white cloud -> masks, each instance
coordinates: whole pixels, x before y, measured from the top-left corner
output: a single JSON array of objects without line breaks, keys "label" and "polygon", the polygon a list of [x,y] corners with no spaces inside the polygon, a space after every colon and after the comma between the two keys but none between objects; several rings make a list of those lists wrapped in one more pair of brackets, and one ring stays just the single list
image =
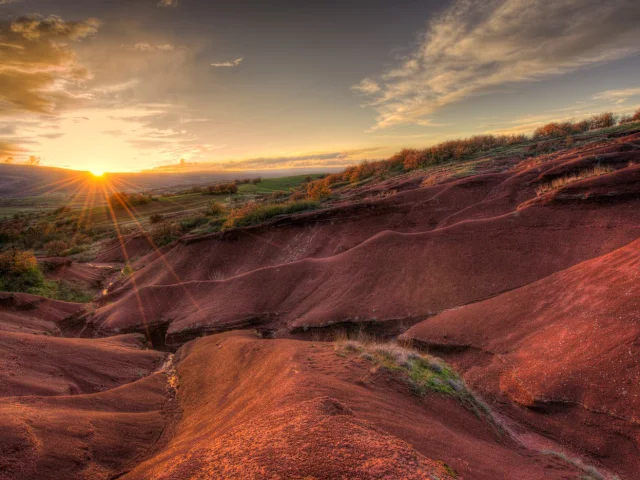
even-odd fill
[{"label": "white cloud", "polygon": [[170,44],[166,44],[154,45],[147,42],[140,42],[131,47],[124,47],[143,52],[155,52],[159,51],[164,52],[171,52],[175,50],[174,46]]},{"label": "white cloud", "polygon": [[160,7],[177,7],[178,5],[178,0],[158,0],[158,1],[157,5]]},{"label": "white cloud", "polygon": [[509,83],[535,80],[572,71],[584,66],[616,59],[640,52],[640,4],[635,0],[490,0],[483,1],[457,0],[454,4],[430,24],[422,37],[418,48],[398,65],[375,78],[366,78],[353,89],[370,97],[369,105],[377,111],[376,129],[405,124],[430,125],[429,117],[441,107]]},{"label": "white cloud", "polygon": [[239,65],[245,59],[243,57],[239,58],[238,58],[233,61],[229,61],[216,63],[212,63],[211,66],[214,67],[218,68],[223,67],[235,67]]},{"label": "white cloud", "polygon": [[359,93],[368,94],[375,94],[381,90],[380,86],[374,81],[369,78],[365,78],[358,84],[352,87],[353,90]]},{"label": "white cloud", "polygon": [[640,88],[626,88],[628,89],[609,90],[595,94],[592,98],[596,100],[604,100],[613,101],[617,104],[621,104],[627,101],[631,97],[640,96]]}]

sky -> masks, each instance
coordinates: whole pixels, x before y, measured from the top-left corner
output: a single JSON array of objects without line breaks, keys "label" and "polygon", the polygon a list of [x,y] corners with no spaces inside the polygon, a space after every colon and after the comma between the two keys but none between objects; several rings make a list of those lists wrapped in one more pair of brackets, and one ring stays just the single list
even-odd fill
[{"label": "sky", "polygon": [[135,171],[184,165],[226,170],[323,169],[342,167],[366,159],[386,158],[402,147],[424,147],[449,139],[484,133],[528,133],[548,121],[578,119],[607,110],[626,115],[640,107],[640,3],[636,0],[396,0],[344,1],[146,0],[0,0],[0,161],[24,162],[33,156],[43,165],[94,171]]}]

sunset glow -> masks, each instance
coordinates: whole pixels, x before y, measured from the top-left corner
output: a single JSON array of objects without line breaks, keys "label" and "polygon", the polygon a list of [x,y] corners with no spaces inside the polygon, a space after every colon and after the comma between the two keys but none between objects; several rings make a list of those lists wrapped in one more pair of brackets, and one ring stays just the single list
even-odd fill
[{"label": "sunset glow", "polygon": [[[592,4],[576,17],[581,0],[536,0],[530,8],[518,0],[491,2],[391,2],[318,4],[282,9],[255,2],[210,3],[190,1],[80,2],[32,0],[0,2],[1,62],[15,73],[0,93],[0,161],[25,164],[32,155],[43,165],[82,170],[128,172],[189,164],[217,170],[337,169],[365,160],[384,159],[403,147],[422,148],[445,140],[486,133],[528,133],[550,121],[574,120],[607,110],[620,114],[631,113],[640,106],[640,37],[636,4],[620,0]],[[87,158],[96,159],[105,169],[87,165]],[[555,18],[557,22],[542,29],[546,18]]]}]

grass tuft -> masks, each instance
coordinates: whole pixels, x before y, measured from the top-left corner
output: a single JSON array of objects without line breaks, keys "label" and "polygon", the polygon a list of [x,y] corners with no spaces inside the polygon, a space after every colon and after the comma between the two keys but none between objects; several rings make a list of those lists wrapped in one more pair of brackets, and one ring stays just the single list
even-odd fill
[{"label": "grass tuft", "polygon": [[610,173],[615,170],[613,168],[596,165],[596,166],[574,173],[569,174],[552,180],[552,181],[539,185],[536,189],[536,194],[539,196],[543,195],[549,192],[557,190],[565,186],[579,181],[588,178],[596,177]]}]

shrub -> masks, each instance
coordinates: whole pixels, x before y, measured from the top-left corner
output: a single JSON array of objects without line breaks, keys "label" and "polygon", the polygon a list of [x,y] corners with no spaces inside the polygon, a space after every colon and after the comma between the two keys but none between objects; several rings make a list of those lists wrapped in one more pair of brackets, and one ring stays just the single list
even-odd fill
[{"label": "shrub", "polygon": [[149,203],[151,200],[151,196],[140,193],[116,192],[109,196],[108,201],[112,208],[117,209],[121,209],[128,208],[134,206],[143,205]]},{"label": "shrub", "polygon": [[312,199],[317,201],[327,197],[331,195],[331,190],[324,180],[309,183],[307,189],[307,195]]},{"label": "shrub", "polygon": [[275,191],[270,194],[270,199],[274,200],[278,200],[287,197],[288,195],[285,191],[279,190],[277,191]]},{"label": "shrub", "polygon": [[162,246],[167,245],[178,239],[182,234],[180,227],[176,224],[172,222],[163,222],[155,225],[152,229],[150,233],[152,239],[156,246]]},{"label": "shrub", "polygon": [[236,194],[238,191],[238,187],[236,183],[230,183],[226,184],[217,184],[211,185],[207,187],[203,190],[203,193],[212,195],[225,194]]},{"label": "shrub", "polygon": [[626,115],[621,118],[619,122],[621,124],[627,124],[631,123],[640,122],[640,109],[638,109],[634,114],[633,116],[629,115]]},{"label": "shrub", "polygon": [[294,191],[290,196],[290,200],[295,201],[299,201],[304,199],[308,197],[307,196],[305,192],[299,191]]},{"label": "shrub", "polygon": [[60,240],[54,240],[45,244],[45,250],[48,256],[60,256],[64,255],[65,251],[69,249],[69,245],[65,242]]},{"label": "shrub", "polygon": [[149,218],[149,222],[152,224],[156,224],[161,222],[164,221],[164,217],[162,214],[156,213],[154,214],[152,214]]},{"label": "shrub", "polygon": [[78,234],[75,234],[72,240],[72,244],[73,246],[84,245],[90,244],[92,240],[91,237],[85,234],[81,233],[76,233]]},{"label": "shrub", "polygon": [[208,216],[215,216],[223,214],[225,210],[224,206],[220,203],[212,201],[207,204],[207,205],[204,211],[204,214]]},{"label": "shrub", "polygon": [[589,129],[593,130],[594,129],[598,129],[611,127],[616,124],[616,118],[613,113],[609,112],[605,112],[598,115],[593,115],[589,121]]},{"label": "shrub", "polygon": [[34,289],[44,285],[44,276],[38,267],[36,259],[32,252],[28,251],[20,251],[14,249],[0,254],[0,290],[11,292],[30,292]]},{"label": "shrub", "polygon": [[195,216],[193,217],[189,217],[181,220],[180,225],[180,230],[185,233],[190,231],[200,226],[208,223],[209,219],[205,216]]},{"label": "shrub", "polygon": [[261,223],[279,215],[288,215],[317,208],[319,203],[310,201],[298,201],[274,205],[262,205],[255,202],[250,202],[239,208],[231,210],[227,219],[224,225],[225,229],[236,227],[247,226]]}]

